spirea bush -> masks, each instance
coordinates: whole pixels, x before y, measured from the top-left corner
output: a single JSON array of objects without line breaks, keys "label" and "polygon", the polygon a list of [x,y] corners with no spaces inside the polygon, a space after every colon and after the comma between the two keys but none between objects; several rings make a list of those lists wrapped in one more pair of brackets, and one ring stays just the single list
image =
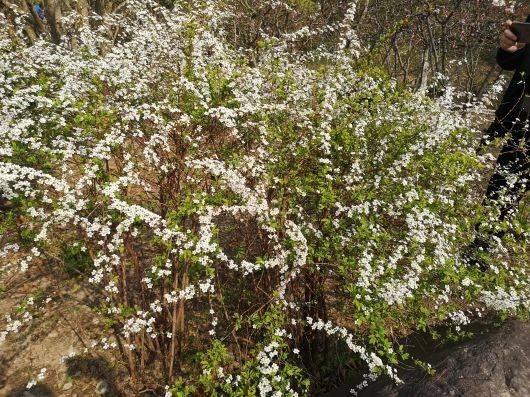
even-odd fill
[{"label": "spirea bush", "polygon": [[[359,388],[382,374],[399,382],[396,367],[409,356],[398,337],[441,324],[460,326],[486,313],[509,314],[528,311],[527,264],[527,224],[520,219],[505,227],[518,230],[519,241],[507,234],[485,272],[462,264],[460,250],[473,239],[473,225],[489,215],[480,210],[481,185],[487,158],[475,154],[476,134],[469,117],[454,109],[451,90],[437,100],[401,87],[374,68],[360,67],[361,49],[350,26],[356,6],[352,5],[338,29],[337,39],[316,50],[298,52],[290,44],[305,33],[264,40],[260,59],[249,61],[224,32],[231,14],[219,3],[168,10],[150,2],[125,1],[119,11],[89,24],[76,14],[66,16],[73,28],[60,47],[43,40],[28,48],[4,32],[0,42],[0,190],[3,208],[0,256],[3,276],[30,272],[44,262],[90,286],[94,315],[104,319],[104,335],[91,349],[112,349],[131,377],[125,392],[137,392],[142,385],[173,395],[291,396],[311,394],[339,371],[366,375]],[[0,326],[0,338],[4,343],[29,325],[47,299],[30,295]]]}]

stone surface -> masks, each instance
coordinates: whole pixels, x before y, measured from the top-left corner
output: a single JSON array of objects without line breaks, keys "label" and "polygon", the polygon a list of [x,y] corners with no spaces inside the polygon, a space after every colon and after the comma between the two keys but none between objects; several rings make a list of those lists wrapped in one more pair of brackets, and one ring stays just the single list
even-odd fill
[{"label": "stone surface", "polygon": [[[359,397],[530,397],[530,324],[515,320],[511,320],[498,329],[477,337],[471,340],[434,353],[430,357],[422,358],[435,368],[436,372],[432,377],[415,370],[399,374],[404,384],[397,386],[384,381],[378,381],[359,393]],[[350,387],[345,387],[340,390],[327,394],[327,397],[348,396]]]},{"label": "stone surface", "polygon": [[109,385],[107,381],[103,380],[101,380],[96,386],[96,390],[95,390],[97,395],[106,395],[109,390]]},{"label": "stone surface", "polygon": [[508,397],[530,397],[530,324],[517,321],[510,321],[497,330],[462,344],[437,353],[429,361],[436,370],[436,375],[418,380],[418,373],[405,374],[405,384],[399,387],[388,385],[379,390],[366,390],[362,395],[366,396],[397,397],[447,397],[485,397],[489,396]]}]

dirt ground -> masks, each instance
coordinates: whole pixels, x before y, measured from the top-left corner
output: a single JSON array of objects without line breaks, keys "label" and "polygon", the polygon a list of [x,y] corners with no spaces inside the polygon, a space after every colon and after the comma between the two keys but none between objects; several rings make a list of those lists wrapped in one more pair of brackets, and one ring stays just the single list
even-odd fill
[{"label": "dirt ground", "polygon": [[[125,375],[116,370],[115,352],[104,355],[91,349],[93,343],[102,337],[97,333],[101,326],[89,307],[89,293],[73,279],[52,279],[50,269],[33,268],[24,275],[0,275],[0,286],[4,285],[15,286],[0,292],[0,330],[5,328],[5,316],[15,312],[17,305],[31,294],[45,297],[29,308],[34,318],[16,334],[10,334],[0,346],[0,396],[15,397],[86,397],[103,395],[107,396],[118,395],[115,380]],[[45,377],[31,388],[27,389],[28,382],[33,379],[37,379],[42,368],[46,368]],[[47,304],[45,298],[51,298]]]}]

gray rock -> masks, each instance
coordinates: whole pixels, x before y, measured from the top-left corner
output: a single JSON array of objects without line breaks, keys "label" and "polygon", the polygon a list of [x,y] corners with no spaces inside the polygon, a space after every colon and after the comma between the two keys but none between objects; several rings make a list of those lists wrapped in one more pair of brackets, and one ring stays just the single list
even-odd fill
[{"label": "gray rock", "polygon": [[[403,371],[398,374],[405,384],[397,386],[387,380],[380,380],[358,393],[358,397],[530,397],[530,324],[511,319],[499,328],[452,347],[446,348],[421,358],[432,365],[436,372],[432,377],[418,370]],[[359,382],[355,382],[325,395],[325,397],[341,397],[350,396],[349,390]]]},{"label": "gray rock", "polygon": [[97,395],[106,395],[109,390],[109,385],[107,381],[103,380],[101,380],[96,386],[95,390]]},{"label": "gray rock", "polygon": [[377,390],[378,386],[370,387],[359,395],[378,397],[482,397],[490,396],[501,397],[530,397],[530,324],[513,320],[508,322],[498,329],[492,332],[435,354],[427,359],[437,371],[431,378],[414,371],[401,377],[406,384],[400,386],[388,385],[381,387]]}]

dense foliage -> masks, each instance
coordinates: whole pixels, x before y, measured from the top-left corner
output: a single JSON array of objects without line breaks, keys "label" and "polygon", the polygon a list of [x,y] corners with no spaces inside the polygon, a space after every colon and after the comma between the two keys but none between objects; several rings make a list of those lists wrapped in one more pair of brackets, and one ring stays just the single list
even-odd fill
[{"label": "dense foliage", "polygon": [[[402,87],[375,68],[364,68],[357,57],[362,48],[352,27],[356,4],[350,5],[343,20],[332,25],[338,36],[309,48],[292,44],[316,32],[304,30],[259,41],[260,57],[248,57],[231,42],[234,12],[220,1],[194,6],[178,2],[171,11],[152,2],[128,0],[116,11],[87,24],[89,17],[76,13],[62,17],[71,27],[60,46],[41,39],[29,47],[20,45],[6,29],[0,38],[0,190],[3,210],[0,255],[2,276],[31,271],[44,261],[92,286],[94,314],[105,319],[104,336],[92,349],[115,349],[130,375],[129,393],[147,384],[170,395],[303,396],[334,383],[336,374],[366,374],[359,388],[383,373],[399,382],[396,365],[409,357],[398,337],[443,323],[459,327],[486,313],[511,314],[528,311],[528,214],[498,226],[508,231],[492,253],[486,253],[487,272],[463,264],[459,252],[473,239],[475,223],[495,216],[481,210],[481,182],[490,157],[475,154],[477,135],[472,122],[486,110],[478,101],[465,116],[454,105],[450,87],[436,100]],[[29,325],[49,297],[30,294],[0,327],[0,338],[5,342]],[[277,0],[275,7],[290,6]]]}]

